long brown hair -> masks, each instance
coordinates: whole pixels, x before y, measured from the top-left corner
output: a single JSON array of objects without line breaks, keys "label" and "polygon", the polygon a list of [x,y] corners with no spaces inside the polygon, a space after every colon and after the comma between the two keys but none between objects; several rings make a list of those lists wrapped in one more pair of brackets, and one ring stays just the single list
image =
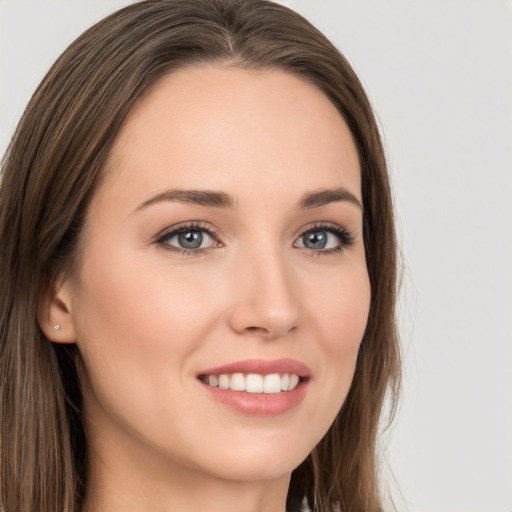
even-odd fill
[{"label": "long brown hair", "polygon": [[57,275],[71,270],[77,258],[76,249],[87,207],[117,133],[134,104],[160,78],[178,68],[203,63],[226,63],[248,69],[281,69],[315,85],[332,101],[348,124],[358,150],[361,168],[365,248],[372,293],[369,319],[359,354],[354,379],[345,403],[324,439],[292,474],[289,501],[305,495],[316,512],[328,512],[338,505],[343,512],[381,512],[376,451],[381,412],[387,392],[391,391],[391,403],[396,403],[401,368],[394,316],[396,288],[396,252],[392,205],[384,154],[377,124],[362,86],[347,61],[331,43],[303,17],[285,7],[262,0],[147,0],[125,7],[96,24],[76,40],[55,63],[30,100],[3,161],[0,201],[0,505],[2,512],[79,512],[87,483],[87,443],[81,416],[81,394],[75,364],[75,345],[52,344],[38,327],[37,312],[42,297]]}]

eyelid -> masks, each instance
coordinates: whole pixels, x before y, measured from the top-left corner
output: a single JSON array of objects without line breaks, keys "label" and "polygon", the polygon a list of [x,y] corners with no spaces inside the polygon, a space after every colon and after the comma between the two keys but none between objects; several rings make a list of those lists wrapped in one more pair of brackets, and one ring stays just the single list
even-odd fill
[{"label": "eyelid", "polygon": [[339,231],[343,231],[347,232],[349,231],[338,224],[332,222],[326,221],[321,221],[319,222],[314,222],[301,228],[297,237],[298,238],[311,231],[319,230],[324,229],[330,229],[336,232]]},{"label": "eyelid", "polygon": [[307,233],[321,230],[325,230],[336,234],[340,236],[342,235],[346,237],[352,244],[354,240],[353,236],[351,231],[344,227],[338,224],[332,222],[326,221],[322,221],[303,227],[296,238],[302,237]]},{"label": "eyelid", "polygon": [[169,227],[167,227],[155,236],[155,241],[167,238],[174,235],[189,231],[205,231],[213,237],[217,237],[218,233],[218,230],[210,224],[204,221],[198,220],[192,220],[190,221],[185,221]]}]

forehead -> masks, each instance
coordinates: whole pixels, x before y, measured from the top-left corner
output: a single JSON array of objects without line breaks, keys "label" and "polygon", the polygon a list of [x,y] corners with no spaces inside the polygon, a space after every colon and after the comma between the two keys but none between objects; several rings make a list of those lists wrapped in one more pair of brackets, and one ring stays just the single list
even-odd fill
[{"label": "forehead", "polygon": [[124,124],[114,144],[110,155],[106,185],[132,184],[138,192],[156,193],[168,187],[223,189],[242,196],[246,193],[263,193],[269,199],[279,192],[281,201],[285,192],[295,196],[305,189],[341,186],[349,187],[360,198],[360,173],[357,152],[350,132],[344,120],[332,103],[318,88],[286,72],[275,70],[247,70],[234,67],[208,67],[187,68],[167,75],[137,103]]}]

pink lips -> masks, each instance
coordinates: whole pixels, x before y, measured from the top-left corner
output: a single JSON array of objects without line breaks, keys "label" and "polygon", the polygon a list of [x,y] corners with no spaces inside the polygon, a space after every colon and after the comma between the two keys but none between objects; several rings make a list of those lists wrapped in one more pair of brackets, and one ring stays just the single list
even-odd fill
[{"label": "pink lips", "polygon": [[264,375],[275,373],[291,373],[296,374],[300,377],[305,378],[309,378],[310,372],[309,368],[304,364],[292,359],[264,360],[262,359],[251,359],[230,363],[201,371],[200,375],[214,375],[238,373],[254,373]]},{"label": "pink lips", "polygon": [[300,378],[299,383],[295,389],[275,394],[255,393],[250,393],[243,391],[235,391],[211,386],[199,380],[205,390],[212,398],[237,411],[248,415],[267,416],[282,414],[299,405],[305,397],[311,373],[307,366],[295,360],[289,359],[268,360],[256,359],[249,359],[206,369],[198,374],[198,379],[204,376],[239,373],[247,374],[252,373],[263,375],[267,375],[275,373],[284,374],[297,374]]}]

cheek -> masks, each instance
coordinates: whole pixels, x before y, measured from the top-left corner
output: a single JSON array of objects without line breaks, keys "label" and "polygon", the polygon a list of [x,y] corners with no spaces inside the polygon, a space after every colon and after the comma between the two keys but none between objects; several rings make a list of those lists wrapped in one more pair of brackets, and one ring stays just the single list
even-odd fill
[{"label": "cheek", "polygon": [[207,332],[214,312],[209,295],[200,293],[201,288],[193,273],[177,273],[155,265],[145,265],[118,257],[115,262],[91,260],[83,269],[77,302],[77,313],[76,317],[78,337],[77,342],[93,386],[98,393],[110,391],[113,396],[122,396],[128,392],[150,395],[157,387],[166,385],[170,378],[177,380],[186,369],[182,364]]},{"label": "cheek", "polygon": [[[181,334],[186,331],[188,335],[188,345],[194,341],[194,329],[200,329],[203,324],[208,321],[208,314],[212,305],[207,294],[201,292],[201,284],[193,272],[177,272],[162,265],[144,265],[118,258],[111,264],[103,262],[90,263],[89,268],[84,268],[79,301],[78,319],[84,331],[84,338],[90,339],[93,330],[97,334],[91,338],[102,338],[102,342],[117,348],[122,347],[125,351],[138,350],[150,353],[162,344],[175,350],[180,348]],[[84,321],[90,322],[92,318],[94,325],[86,325]]]},{"label": "cheek", "polygon": [[311,384],[320,387],[318,394],[319,398],[318,408],[326,411],[322,425],[322,429],[325,433],[338,413],[347,395],[352,382],[357,360],[359,348],[366,328],[371,296],[369,279],[365,268],[359,271],[342,274],[338,281],[334,281],[326,293],[311,297],[310,309],[315,312],[318,333],[320,361],[319,370],[316,381]]},{"label": "cheek", "polygon": [[322,333],[320,339],[324,340],[326,353],[343,353],[357,351],[365,330],[367,322],[371,296],[369,278],[365,267],[361,264],[355,268],[351,267],[344,271],[337,274],[333,273],[323,290],[317,290],[315,294],[309,294],[309,304],[308,308],[315,316],[315,324]]}]

